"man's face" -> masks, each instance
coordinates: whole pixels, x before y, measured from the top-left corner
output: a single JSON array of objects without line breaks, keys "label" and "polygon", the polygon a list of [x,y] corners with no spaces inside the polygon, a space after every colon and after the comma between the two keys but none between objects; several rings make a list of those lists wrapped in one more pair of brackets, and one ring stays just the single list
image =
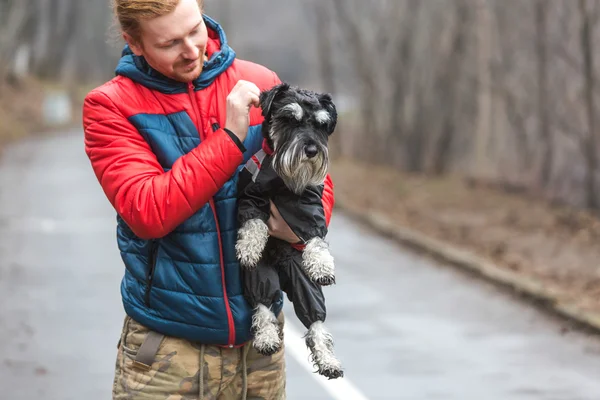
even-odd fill
[{"label": "man's face", "polygon": [[151,67],[169,78],[182,82],[190,82],[197,78],[202,72],[204,57],[208,36],[206,27],[197,0],[181,0],[173,12],[150,20],[141,21],[140,25],[141,31],[141,42],[136,42],[125,33],[125,38],[135,55],[144,57]]}]

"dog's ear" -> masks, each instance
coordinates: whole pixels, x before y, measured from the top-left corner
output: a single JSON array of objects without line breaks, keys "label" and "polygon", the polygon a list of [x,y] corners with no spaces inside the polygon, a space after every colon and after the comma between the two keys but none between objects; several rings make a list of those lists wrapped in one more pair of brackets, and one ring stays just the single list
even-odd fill
[{"label": "dog's ear", "polygon": [[327,111],[330,117],[330,119],[327,125],[327,132],[330,136],[334,131],[337,124],[337,111],[334,103],[330,94],[326,93],[319,96],[319,100],[320,104],[323,108],[323,109]]},{"label": "dog's ear", "polygon": [[262,114],[266,120],[270,120],[271,108],[273,103],[278,94],[283,92],[289,89],[289,84],[285,83],[281,83],[273,87],[269,90],[261,92],[259,97],[260,105],[262,110]]}]

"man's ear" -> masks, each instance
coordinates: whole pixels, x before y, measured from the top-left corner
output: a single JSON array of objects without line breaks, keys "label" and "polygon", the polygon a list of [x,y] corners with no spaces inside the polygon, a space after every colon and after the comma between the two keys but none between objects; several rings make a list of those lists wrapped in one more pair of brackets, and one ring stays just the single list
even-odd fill
[{"label": "man's ear", "polygon": [[133,53],[137,56],[142,56],[143,54],[143,50],[141,44],[128,34],[124,32],[123,32],[122,36],[125,41],[129,46]]},{"label": "man's ear", "polygon": [[327,132],[330,136],[334,131],[337,124],[337,111],[332,99],[331,95],[327,93],[328,94],[323,94],[319,96],[319,102],[323,109],[327,111],[330,117],[330,119],[327,125]]},{"label": "man's ear", "polygon": [[271,110],[272,105],[278,94],[279,94],[289,89],[289,84],[285,83],[282,83],[275,86],[269,90],[261,92],[259,97],[260,105],[262,110],[262,114],[267,122],[270,118]]}]

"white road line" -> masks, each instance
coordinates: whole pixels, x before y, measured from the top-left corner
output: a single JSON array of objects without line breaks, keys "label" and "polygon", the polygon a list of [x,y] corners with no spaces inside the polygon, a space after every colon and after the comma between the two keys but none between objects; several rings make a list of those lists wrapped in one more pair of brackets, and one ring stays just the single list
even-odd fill
[{"label": "white road line", "polygon": [[366,396],[359,391],[350,381],[347,376],[347,371],[345,371],[345,376],[341,378],[330,380],[314,372],[313,366],[309,360],[309,351],[300,332],[286,320],[284,327],[285,347],[285,351],[289,353],[335,400],[369,400]]}]

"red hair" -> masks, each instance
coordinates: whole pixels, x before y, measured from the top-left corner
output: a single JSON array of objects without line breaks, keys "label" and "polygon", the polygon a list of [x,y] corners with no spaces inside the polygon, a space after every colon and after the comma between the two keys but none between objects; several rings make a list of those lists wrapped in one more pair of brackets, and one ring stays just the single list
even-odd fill
[{"label": "red hair", "polygon": [[[181,0],[112,0],[114,13],[118,21],[122,31],[132,37],[134,40],[139,41],[141,37],[140,25],[140,21],[151,19],[168,14],[174,11]],[[203,7],[203,0],[197,0],[201,10]]]}]

